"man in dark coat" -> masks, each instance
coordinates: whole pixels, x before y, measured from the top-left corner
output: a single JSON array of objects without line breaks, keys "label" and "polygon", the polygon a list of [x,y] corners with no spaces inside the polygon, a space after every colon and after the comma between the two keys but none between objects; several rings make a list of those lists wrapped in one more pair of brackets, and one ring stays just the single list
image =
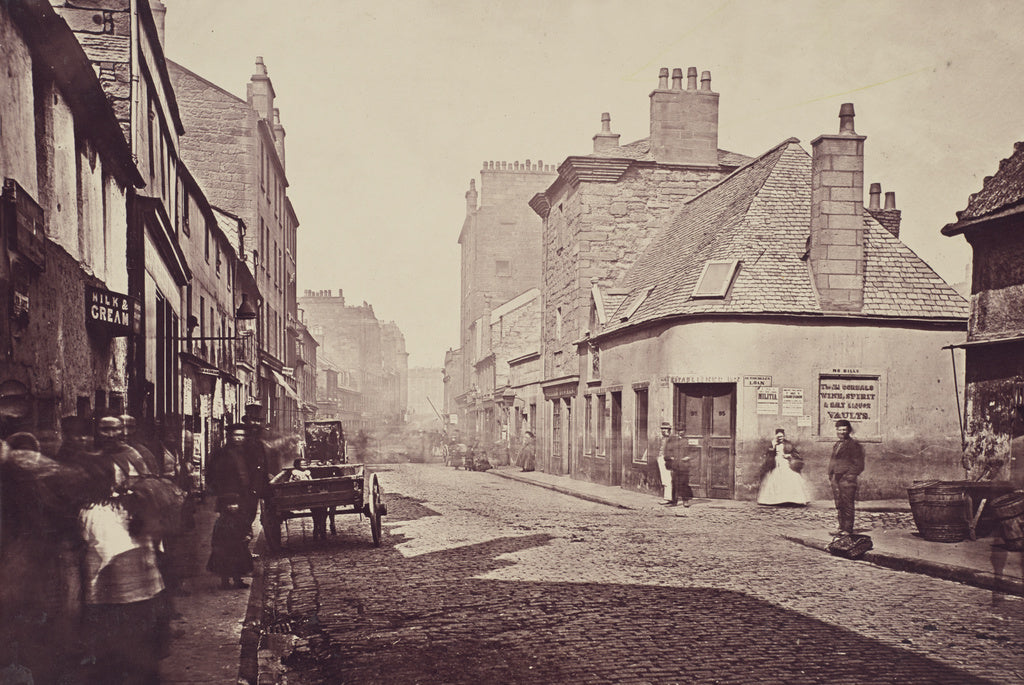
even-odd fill
[{"label": "man in dark coat", "polygon": [[681,498],[684,507],[689,507],[692,496],[692,490],[689,485],[689,473],[690,457],[685,456],[683,442],[677,433],[673,432],[671,424],[666,421],[661,424],[662,438],[659,455],[671,472],[671,497],[662,505],[669,506],[677,506]]},{"label": "man in dark coat", "polygon": [[828,475],[837,511],[839,528],[834,534],[844,536],[852,536],[854,528],[855,500],[858,487],[858,476],[864,469],[865,461],[863,447],[856,439],[852,438],[852,427],[849,421],[842,419],[835,423],[838,440],[834,445],[828,467]]},{"label": "man in dark coat", "polygon": [[249,445],[246,426],[242,424],[233,424],[228,428],[226,445],[212,452],[210,456],[207,471],[207,483],[211,492],[219,497],[230,495],[237,496],[237,501],[242,516],[250,527],[255,518],[258,504],[259,475],[257,465]]}]

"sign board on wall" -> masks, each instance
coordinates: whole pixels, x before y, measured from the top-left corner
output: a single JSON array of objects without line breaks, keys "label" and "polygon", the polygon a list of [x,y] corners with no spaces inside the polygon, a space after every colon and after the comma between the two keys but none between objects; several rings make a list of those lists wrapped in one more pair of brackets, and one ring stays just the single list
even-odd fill
[{"label": "sign board on wall", "polygon": [[752,387],[771,386],[772,382],[772,376],[762,375],[749,375],[743,377],[743,383],[745,387]]},{"label": "sign board on wall", "polygon": [[779,389],[776,387],[770,387],[764,386],[757,389],[757,414],[762,415],[777,415],[779,410]]},{"label": "sign board on wall", "polygon": [[804,415],[804,393],[802,388],[782,388],[781,393],[781,399],[782,415],[798,417]]},{"label": "sign board on wall", "polygon": [[819,434],[830,435],[834,432],[834,423],[841,418],[851,421],[854,432],[866,436],[879,436],[880,430],[879,377],[834,376],[820,376],[819,381]]},{"label": "sign board on wall", "polygon": [[141,304],[133,298],[123,294],[87,285],[85,289],[85,309],[86,325],[93,329],[101,331],[112,337],[135,335],[141,333],[142,309]]}]

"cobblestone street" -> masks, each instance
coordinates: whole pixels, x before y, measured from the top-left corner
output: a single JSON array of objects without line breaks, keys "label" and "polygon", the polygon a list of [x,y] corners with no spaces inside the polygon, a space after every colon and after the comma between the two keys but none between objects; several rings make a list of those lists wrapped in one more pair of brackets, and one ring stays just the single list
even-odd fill
[{"label": "cobblestone street", "polygon": [[[284,554],[265,558],[265,603],[261,640],[283,654],[283,675],[289,684],[391,681],[403,683],[746,683],[921,683],[1024,682],[1024,638],[1019,631],[1024,601],[955,583],[841,559],[780,539],[780,534],[796,526],[832,526],[833,511],[728,506],[700,499],[690,509],[621,510],[493,476],[428,464],[385,466],[380,472],[389,508],[382,547],[374,548],[365,518],[338,516],[338,536],[314,543],[308,518],[287,523]],[[907,525],[907,514],[872,514],[857,518],[863,527]]]}]

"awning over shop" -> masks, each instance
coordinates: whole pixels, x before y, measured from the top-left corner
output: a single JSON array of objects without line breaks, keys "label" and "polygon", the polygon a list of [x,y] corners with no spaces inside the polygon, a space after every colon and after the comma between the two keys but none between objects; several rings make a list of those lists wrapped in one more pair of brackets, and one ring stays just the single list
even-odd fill
[{"label": "awning over shop", "polygon": [[298,402],[301,401],[298,395],[284,377],[284,376],[276,371],[271,369],[275,379],[282,388],[288,397]]}]

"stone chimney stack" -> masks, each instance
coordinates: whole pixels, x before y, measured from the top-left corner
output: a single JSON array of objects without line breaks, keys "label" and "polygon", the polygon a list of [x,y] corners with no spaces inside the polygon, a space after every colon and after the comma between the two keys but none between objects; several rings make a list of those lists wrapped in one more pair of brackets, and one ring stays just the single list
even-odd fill
[{"label": "stone chimney stack", "polygon": [[593,152],[601,152],[601,151],[615,148],[619,146],[620,135],[612,133],[610,127],[610,114],[606,112],[601,114],[601,131],[593,136]]},{"label": "stone chimney stack", "polygon": [[466,201],[467,214],[474,212],[478,207],[478,192],[477,194],[475,179],[471,179],[469,190],[465,193]]},{"label": "stone chimney stack", "polygon": [[697,68],[689,67],[687,74],[687,86],[685,91],[682,86],[682,69],[673,69],[671,88],[668,83],[669,73],[667,67],[660,70],[658,87],[650,95],[651,106],[650,125],[650,150],[658,163],[697,166],[718,166],[718,128],[719,94],[711,91],[711,76],[709,71],[703,71],[699,90],[697,86]]},{"label": "stone chimney stack", "polygon": [[285,129],[281,123],[280,118],[280,111],[276,106],[273,110],[273,130],[274,134],[275,146],[282,167],[285,167],[285,138],[286,134]]},{"label": "stone chimney stack", "polygon": [[854,107],[850,102],[841,105],[839,134],[822,135],[812,141],[812,178],[810,264],[822,307],[826,311],[860,311],[863,306],[864,264],[863,171],[864,136],[857,135],[854,129]]},{"label": "stone chimney stack", "polygon": [[165,48],[165,21],[167,9],[162,0],[149,0],[149,4],[156,28],[161,47]]},{"label": "stone chimney stack", "polygon": [[258,56],[256,60],[256,69],[247,86],[247,99],[249,106],[257,112],[262,119],[272,122],[272,117],[275,93],[262,57]]}]

